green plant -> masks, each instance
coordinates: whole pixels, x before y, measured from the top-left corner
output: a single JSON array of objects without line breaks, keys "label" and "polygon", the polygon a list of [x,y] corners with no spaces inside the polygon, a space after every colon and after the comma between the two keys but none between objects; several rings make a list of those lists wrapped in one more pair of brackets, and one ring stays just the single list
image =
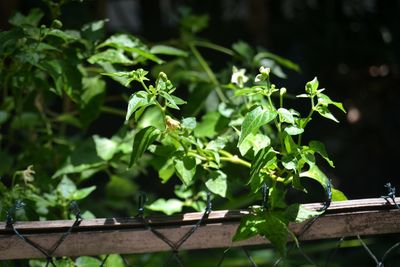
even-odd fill
[{"label": "green plant", "polygon": [[[323,144],[317,141],[302,144],[302,135],[314,115],[318,114],[330,120],[337,121],[329,109],[332,105],[344,111],[341,104],[333,101],[319,89],[317,78],[306,84],[305,93],[297,98],[308,98],[311,104],[309,113],[305,116],[287,107],[286,102],[293,97],[270,81],[270,74],[285,78],[282,67],[296,71],[300,70],[296,64],[264,50],[255,50],[243,42],[234,43],[231,49],[219,46],[196,36],[207,24],[207,17],[187,14],[183,17],[181,38],[167,43],[148,45],[130,34],[116,34],[104,40],[103,29],[105,21],[99,21],[85,25],[79,30],[63,30],[61,22],[55,19],[50,26],[39,25],[44,13],[33,9],[27,16],[17,13],[10,19],[13,29],[0,33],[0,81],[3,96],[0,106],[1,145],[0,180],[0,216],[5,217],[5,211],[19,198],[35,206],[22,218],[41,219],[68,218],[68,203],[73,200],[85,200],[98,186],[96,176],[106,176],[107,182],[101,189],[106,196],[95,206],[88,204],[88,210],[106,216],[115,211],[131,214],[136,211],[131,200],[137,191],[137,178],[152,167],[163,182],[174,184],[176,198],[168,199],[158,198],[146,207],[151,210],[167,213],[181,212],[185,208],[204,210],[207,190],[215,194],[218,207],[246,207],[258,200],[262,187],[269,186],[267,206],[253,207],[251,214],[244,218],[234,239],[240,240],[259,234],[266,237],[285,255],[287,237],[291,234],[287,227],[290,221],[301,221],[319,214],[304,209],[299,203],[289,205],[284,197],[291,187],[306,192],[301,182],[304,176],[313,179],[327,189],[329,180],[316,164],[315,154],[319,155],[333,167]],[[119,126],[111,137],[88,134],[87,130],[97,121],[108,123],[103,114],[113,115]],[[227,56],[226,66],[214,69],[201,53],[201,49],[211,49]],[[129,88],[119,93],[106,89],[107,77]],[[333,189],[333,200],[346,199],[340,191]],[[58,6],[52,13],[55,17],[61,11]],[[119,109],[121,105],[127,105],[126,111]]]}]

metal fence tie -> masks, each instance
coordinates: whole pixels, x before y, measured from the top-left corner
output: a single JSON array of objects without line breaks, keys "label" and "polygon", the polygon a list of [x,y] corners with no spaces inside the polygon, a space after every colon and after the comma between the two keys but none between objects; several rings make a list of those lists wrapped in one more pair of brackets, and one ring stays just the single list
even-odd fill
[{"label": "metal fence tie", "polygon": [[384,196],[380,196],[386,200],[387,204],[391,204],[389,200],[389,199],[392,200],[393,203],[397,209],[400,209],[400,205],[398,205],[395,199],[396,197],[396,188],[393,186],[392,186],[390,182],[387,183],[383,186],[386,187],[388,191],[388,195]]},{"label": "metal fence tie", "polygon": [[262,196],[262,205],[261,205],[263,209],[266,209],[267,207],[267,203],[269,191],[269,188],[267,184],[265,182],[262,186],[261,190]]},{"label": "metal fence tie", "polygon": [[328,179],[328,180],[325,192],[326,196],[326,200],[323,204],[323,205],[324,206],[317,210],[322,212],[325,211],[329,208],[329,207],[332,201],[332,183],[331,179]]}]

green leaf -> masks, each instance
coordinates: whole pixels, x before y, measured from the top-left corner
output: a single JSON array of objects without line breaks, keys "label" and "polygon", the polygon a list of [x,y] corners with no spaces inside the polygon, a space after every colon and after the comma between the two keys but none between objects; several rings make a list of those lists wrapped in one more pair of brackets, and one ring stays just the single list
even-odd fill
[{"label": "green leaf", "polygon": [[161,64],[165,62],[156,56],[152,54],[146,50],[141,49],[137,48],[125,48],[125,50],[133,53],[133,55],[138,54],[136,55],[142,56],[142,57],[150,60],[158,64]]},{"label": "green leaf", "polygon": [[91,187],[83,188],[78,190],[73,193],[70,199],[73,200],[80,200],[85,198],[96,189],[96,186],[89,186]]},{"label": "green leaf", "polygon": [[315,110],[322,116],[333,121],[337,123],[339,123],[339,122],[329,110],[327,106],[318,105]]},{"label": "green leaf", "polygon": [[225,136],[220,136],[215,139],[216,140],[212,140],[206,145],[206,149],[217,151],[223,149],[228,141],[229,141],[227,137]]},{"label": "green leaf", "polygon": [[128,103],[127,113],[124,121],[128,121],[134,112],[143,107],[146,107],[154,103],[155,103],[150,94],[145,91],[138,91],[131,95],[131,96]]},{"label": "green leaf", "polygon": [[85,256],[81,256],[76,259],[75,262],[76,267],[96,267],[100,266],[101,262],[99,259],[93,257]]},{"label": "green leaf", "polygon": [[313,179],[320,183],[325,189],[327,188],[329,181],[329,180],[323,172],[314,164],[311,164],[309,170],[301,173],[300,176],[301,177],[308,177]]},{"label": "green leaf", "polygon": [[104,80],[99,77],[101,76],[97,76],[93,77],[84,77],[82,80],[83,88],[83,92],[81,96],[80,109],[80,119],[82,123],[86,127],[100,115],[101,110],[100,110],[104,100],[105,94],[105,89],[106,85]]},{"label": "green leaf", "polygon": [[304,132],[304,129],[302,128],[300,128],[296,126],[288,126],[290,127],[285,127],[284,132],[285,132],[289,135],[298,135]]},{"label": "green leaf", "polygon": [[306,93],[312,96],[317,94],[319,92],[317,92],[319,84],[318,79],[317,81],[317,77],[316,77],[311,81],[307,82],[305,88]]},{"label": "green leaf", "polygon": [[114,175],[110,176],[110,180],[107,184],[105,190],[106,188],[106,196],[112,199],[120,199],[133,197],[136,193],[137,192],[137,188],[133,182],[132,180]]},{"label": "green leaf", "polygon": [[0,110],[0,125],[6,122],[10,116],[10,114],[8,112]]},{"label": "green leaf", "polygon": [[239,150],[242,156],[243,156],[252,148],[254,152],[254,154],[256,154],[262,149],[270,145],[272,143],[271,142],[270,138],[266,135],[259,133],[256,134],[250,133],[239,146]]},{"label": "green leaf", "polygon": [[257,192],[261,187],[264,182],[269,182],[266,180],[270,177],[260,172],[262,168],[273,168],[276,162],[276,157],[275,153],[271,147],[267,147],[260,150],[253,159],[250,171],[250,175],[249,184],[250,182],[252,192]]},{"label": "green leaf", "polygon": [[209,19],[208,15],[200,15],[186,14],[181,18],[180,22],[182,29],[191,33],[197,33],[199,32],[208,26],[208,23]]},{"label": "green leaf", "polygon": [[117,143],[112,140],[107,138],[99,137],[98,135],[94,135],[93,137],[94,143],[95,141],[97,155],[104,160],[107,161],[113,158],[114,155],[117,151]]},{"label": "green leaf", "polygon": [[123,51],[119,50],[112,49],[108,49],[106,50],[98,53],[91,56],[88,60],[89,63],[94,64],[100,62],[108,62],[114,64],[132,65],[134,62],[127,57],[124,53]]},{"label": "green leaf", "polygon": [[284,138],[284,142],[285,148],[288,153],[292,153],[292,151],[293,151],[297,148],[297,144],[293,141],[293,139],[290,134],[289,136],[287,133]]},{"label": "green leaf", "polygon": [[183,183],[188,186],[192,183],[192,180],[196,172],[196,160],[192,157],[186,156],[181,157],[183,158],[175,158],[174,160],[174,164],[176,172],[176,173]]},{"label": "green leaf", "polygon": [[57,190],[61,195],[64,199],[72,199],[73,194],[75,193],[77,189],[75,183],[66,176],[64,176],[59,184],[58,183]]},{"label": "green leaf", "polygon": [[135,47],[140,47],[144,49],[147,47],[137,38],[127,34],[115,34],[110,37],[97,47],[99,48],[107,46],[115,47],[116,48]]},{"label": "green leaf", "polygon": [[271,243],[278,251],[282,256],[286,256],[287,251],[287,247],[286,245],[288,240],[289,230],[286,223],[281,220],[276,216],[272,213],[266,213],[265,221],[257,226],[259,234],[264,237],[268,239]]},{"label": "green leaf", "polygon": [[271,208],[271,210],[279,209],[283,209],[287,207],[285,200],[286,193],[287,191],[283,183],[277,183],[269,189],[269,196],[268,200],[269,202],[268,204]]},{"label": "green leaf", "polygon": [[294,154],[288,154],[282,158],[282,164],[286,170],[292,170],[296,171],[297,167],[298,160],[292,155]]},{"label": "green leaf", "polygon": [[206,137],[213,138],[217,133],[217,126],[221,116],[218,112],[209,112],[203,116],[201,122],[197,124],[196,128],[194,129],[194,133],[196,137]]},{"label": "green leaf", "polygon": [[232,45],[232,49],[238,54],[248,61],[249,62],[251,62],[254,54],[254,51],[250,45],[245,42],[241,41],[240,41],[238,42],[237,42]]},{"label": "green leaf", "polygon": [[106,19],[104,20],[100,20],[87,23],[82,26],[81,31],[82,38],[84,38],[94,42],[98,42],[99,40],[103,39],[105,31],[105,24],[108,20]]},{"label": "green leaf", "polygon": [[188,53],[187,52],[177,48],[165,45],[155,45],[150,49],[150,53],[157,54],[170,55],[174,56],[187,57],[188,55]]},{"label": "green leaf", "polygon": [[288,110],[284,108],[279,108],[277,111],[279,115],[279,118],[280,122],[286,122],[292,124],[294,124],[294,118],[291,112]]},{"label": "green leaf", "polygon": [[220,195],[222,197],[226,197],[227,189],[227,175],[221,171],[219,169],[218,171],[214,171],[210,172],[209,178],[206,183],[205,183],[207,187],[212,193]]},{"label": "green leaf", "polygon": [[254,60],[257,62],[261,62],[261,60],[265,58],[269,58],[276,62],[277,63],[289,69],[299,72],[300,70],[300,66],[291,61],[287,59],[281,57],[277,55],[270,52],[264,51],[259,53],[254,57]]},{"label": "green leaf", "polygon": [[318,103],[324,106],[333,105],[340,109],[341,110],[345,113],[346,113],[346,110],[344,108],[342,103],[333,101],[326,95],[322,93],[319,93],[318,96]]},{"label": "green leaf", "polygon": [[80,36],[79,37],[79,32],[73,31],[64,31],[57,29],[47,29],[44,31],[44,35],[47,36],[51,36],[56,37],[61,39],[65,42],[67,43],[68,42],[78,40]]},{"label": "green leaf", "polygon": [[183,202],[177,199],[170,199],[166,200],[162,198],[161,198],[157,200],[150,205],[147,205],[146,208],[147,208],[154,211],[159,211],[163,212],[168,215],[171,215],[175,213],[180,212],[182,211],[183,203]]},{"label": "green leaf", "polygon": [[164,131],[166,127],[165,124],[164,116],[161,110],[156,106],[150,106],[150,107],[146,109],[139,119],[137,127],[140,128],[144,128],[149,126],[153,126],[160,130],[160,131]]},{"label": "green leaf", "polygon": [[314,218],[314,217],[323,213],[323,211],[319,211],[308,209],[303,205],[299,204],[292,204],[286,209],[285,213],[285,217],[290,221],[300,223],[309,219]]},{"label": "green leaf", "polygon": [[105,266],[108,267],[125,267],[124,259],[119,255],[117,254],[110,254],[112,255],[108,255]]},{"label": "green leaf", "polygon": [[137,38],[130,35],[124,34],[116,34],[107,39],[107,40],[98,46],[98,48],[104,47],[107,46],[113,47],[117,49],[121,49],[127,52],[129,52],[133,53],[133,56],[136,57],[140,56],[146,59],[152,60],[153,61],[159,64],[164,62],[161,59],[151,53],[145,45]]},{"label": "green leaf", "polygon": [[309,148],[320,155],[328,162],[330,166],[334,168],[335,167],[333,162],[334,161],[330,160],[325,147],[323,143],[318,141],[310,141],[309,144]]},{"label": "green leaf", "polygon": [[241,130],[238,145],[239,146],[249,134],[256,131],[262,126],[268,123],[274,119],[277,115],[278,114],[274,111],[269,109],[265,109],[260,106],[258,106],[246,114]]},{"label": "green leaf", "polygon": [[250,215],[243,216],[240,223],[239,227],[238,227],[234,236],[232,240],[235,242],[238,241],[245,240],[257,235],[258,233],[258,225],[260,225],[264,220],[260,216],[256,216],[253,214],[248,214]]},{"label": "green leaf", "polygon": [[[179,110],[179,108],[175,100],[177,99],[181,100],[180,98],[174,97],[165,91],[160,91],[159,93],[161,97],[163,97],[166,101],[167,106],[171,108]],[[182,102],[186,103],[186,102],[182,100],[183,101],[179,101],[182,103]]]},{"label": "green leaf", "polygon": [[331,189],[332,193],[332,201],[343,201],[348,200],[348,199],[342,191],[341,193],[341,191],[334,188]]},{"label": "green leaf", "polygon": [[22,26],[27,25],[37,27],[40,21],[44,15],[43,10],[42,12],[39,8],[35,8],[30,10],[29,15],[25,16],[18,12],[13,15],[9,20],[9,23],[12,25],[21,27]]},{"label": "green leaf", "polygon": [[182,118],[181,127],[188,130],[194,130],[196,127],[196,118],[194,117],[188,117],[183,119]]},{"label": "green leaf", "polygon": [[160,131],[156,128],[152,126],[148,126],[148,127],[142,129],[135,135],[133,145],[131,157],[129,166],[132,166],[132,164],[136,163],[138,160],[144,153],[151,144],[157,139],[160,134]]},{"label": "green leaf", "polygon": [[174,160],[170,158],[171,159],[168,159],[158,172],[160,178],[162,179],[162,183],[166,183],[172,176],[175,172]]},{"label": "green leaf", "polygon": [[[126,87],[128,87],[132,81],[145,82],[143,81],[150,80],[145,76],[149,73],[141,68],[139,68],[139,69],[128,72],[124,71],[116,72],[109,73],[111,72],[103,73],[101,73],[102,75],[109,76],[113,78],[118,82],[119,82]],[[124,79],[119,79],[119,78],[123,78]]]}]

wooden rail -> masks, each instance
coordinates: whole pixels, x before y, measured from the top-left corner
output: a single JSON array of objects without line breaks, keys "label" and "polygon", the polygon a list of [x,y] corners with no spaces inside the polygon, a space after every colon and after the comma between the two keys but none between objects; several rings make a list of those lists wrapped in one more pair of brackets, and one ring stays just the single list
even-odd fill
[{"label": "wooden rail", "polygon": [[[169,246],[157,237],[138,220],[134,218],[108,218],[104,219],[97,219],[83,220],[56,250],[53,256],[70,256],[93,255],[116,253],[122,254],[139,253],[147,253],[170,250]],[[392,205],[388,205],[383,198],[333,202],[325,215],[321,217],[301,236],[300,240],[311,240],[337,238],[342,236],[371,235],[393,233],[400,233],[400,211]],[[181,246],[180,250],[200,249],[261,244],[267,244],[268,240],[258,236],[244,241],[232,243],[232,238],[238,226],[243,215],[248,214],[247,210],[235,210],[231,211],[212,211],[204,222],[185,243]],[[54,221],[15,222],[15,228],[26,237],[46,249],[50,249],[60,237],[74,222],[69,220]],[[187,214],[168,216],[148,216],[149,224],[175,243],[201,218],[203,213],[187,213]],[[43,255],[15,235],[5,222],[0,222],[0,260],[11,259],[43,258]],[[293,224],[289,228],[297,235],[301,230],[305,223]],[[319,209],[322,204],[304,204],[308,209]],[[395,200],[400,203],[400,197]]]}]

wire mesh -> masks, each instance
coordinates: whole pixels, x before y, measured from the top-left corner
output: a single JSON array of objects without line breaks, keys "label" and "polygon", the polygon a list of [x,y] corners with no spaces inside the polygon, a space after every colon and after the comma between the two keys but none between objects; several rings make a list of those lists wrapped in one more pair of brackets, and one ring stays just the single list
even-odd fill
[{"label": "wire mesh", "polygon": [[[330,249],[325,250],[325,257],[318,256],[309,249],[308,244],[304,244],[300,242],[292,242],[288,249],[289,252],[286,258],[280,257],[276,257],[268,262],[260,262],[265,266],[306,266],[319,266],[324,267],[345,266],[347,265],[336,265],[335,259],[340,263],[339,257],[344,257],[349,244],[353,244],[353,249],[355,248],[362,249],[364,255],[363,261],[369,259],[371,266],[384,267],[388,267],[387,262],[391,257],[391,266],[400,266],[400,256],[395,253],[399,253],[400,242],[395,242],[386,249],[372,249],[368,243],[374,244],[369,237],[365,237],[355,234],[356,238],[341,237]],[[162,266],[177,266],[181,267],[192,266],[192,263],[187,264],[180,254],[180,248],[204,222],[212,210],[211,195],[207,193],[207,204],[202,216],[178,241],[174,242],[161,233],[156,227],[152,226],[144,214],[146,200],[146,195],[142,193],[138,199],[138,211],[136,217],[143,225],[143,227],[152,233],[170,247],[170,254],[163,261]],[[24,202],[18,201],[7,211],[7,220],[6,225],[19,238],[46,257],[45,266],[57,267],[54,255],[58,248],[82,221],[81,212],[76,201],[70,203],[70,213],[75,216],[75,220],[66,232],[62,233],[59,239],[49,248],[44,248],[34,242],[24,235],[19,232],[15,225],[14,215],[17,210],[24,207]],[[242,257],[246,258],[249,266],[256,267],[261,266],[252,255],[253,251],[246,247],[240,247]],[[399,205],[395,202],[395,189],[389,182],[385,186],[388,191],[388,195],[381,197],[386,200],[388,204],[400,209]],[[299,240],[325,213],[320,213],[322,214],[308,221],[303,227],[297,237]],[[214,264],[209,266],[215,266],[219,267],[223,266],[232,247],[225,249],[220,257],[215,257],[218,261]],[[332,198],[331,188],[329,183],[326,189],[326,200],[320,210],[324,211],[330,206]],[[267,201],[268,187],[265,185],[262,190],[262,206],[267,207]],[[100,267],[108,266],[109,255],[105,255],[101,260]],[[124,266],[137,266],[131,265],[125,256],[121,254],[121,258]],[[0,261],[0,266],[10,266],[10,261]],[[271,247],[262,249],[271,251]],[[261,251],[257,247],[254,252]],[[16,266],[23,266],[17,262]],[[358,241],[355,246],[354,241]],[[174,263],[170,262],[174,259]]]}]

